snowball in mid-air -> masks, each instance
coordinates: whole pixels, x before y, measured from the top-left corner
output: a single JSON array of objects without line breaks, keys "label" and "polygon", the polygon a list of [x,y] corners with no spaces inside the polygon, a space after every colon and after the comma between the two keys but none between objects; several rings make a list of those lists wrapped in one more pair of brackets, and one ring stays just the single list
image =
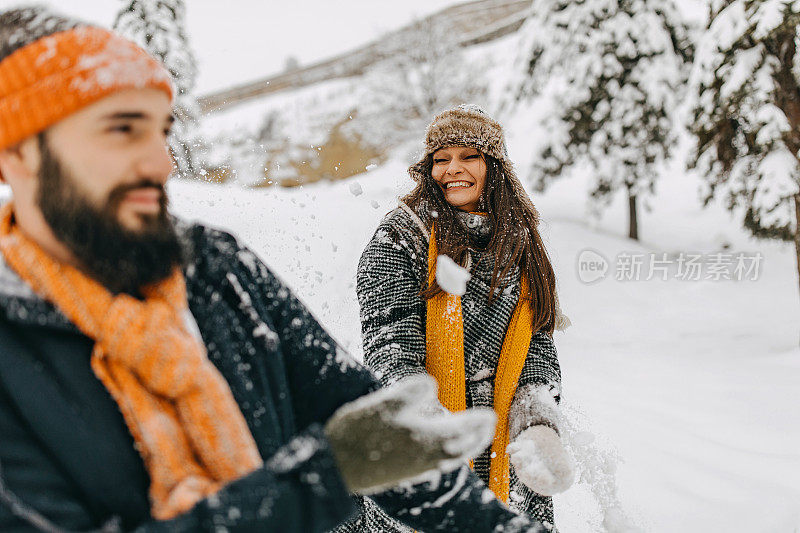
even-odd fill
[{"label": "snowball in mid-air", "polygon": [[471,277],[468,271],[457,264],[449,257],[445,255],[439,255],[436,264],[436,280],[439,286],[445,291],[453,295],[462,296],[466,290],[467,283]]},{"label": "snowball in mid-air", "polygon": [[363,192],[362,186],[357,182],[352,182],[349,186],[350,192],[355,196],[360,196]]}]

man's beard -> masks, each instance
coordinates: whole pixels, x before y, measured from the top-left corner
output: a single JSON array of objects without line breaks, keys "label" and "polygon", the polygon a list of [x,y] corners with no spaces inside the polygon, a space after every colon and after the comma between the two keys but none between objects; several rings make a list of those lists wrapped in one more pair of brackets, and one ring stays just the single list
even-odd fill
[{"label": "man's beard", "polygon": [[[103,206],[97,207],[92,204],[49,148],[45,136],[41,135],[39,139],[41,158],[37,204],[55,236],[73,255],[85,273],[114,293],[127,293],[138,297],[142,288],[165,279],[183,262],[183,251],[172,220],[167,212],[167,199],[163,185],[151,179],[112,188]],[[161,209],[157,215],[139,215],[142,227],[135,231],[125,228],[117,219],[120,205],[129,191],[143,187],[154,187],[161,190]]]}]

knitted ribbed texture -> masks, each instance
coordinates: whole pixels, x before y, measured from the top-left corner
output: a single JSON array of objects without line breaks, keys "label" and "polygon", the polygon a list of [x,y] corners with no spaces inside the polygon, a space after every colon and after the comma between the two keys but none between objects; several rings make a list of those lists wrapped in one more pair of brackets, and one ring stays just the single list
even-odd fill
[{"label": "knitted ribbed texture", "polygon": [[11,268],[39,294],[52,303],[83,333],[95,341],[91,362],[92,369],[117,403],[141,454],[151,479],[150,491],[153,517],[160,519],[171,518],[189,509],[200,500],[216,492],[222,485],[245,475],[261,466],[262,462],[254,439],[225,379],[208,359],[202,341],[191,332],[186,320],[188,309],[185,281],[179,269],[169,279],[143,290],[144,302],[125,294],[114,295],[75,268],[55,260],[21,232],[13,222],[13,207],[10,202],[0,210],[0,249]]},{"label": "knitted ribbed texture", "polygon": [[509,443],[509,413],[517,388],[522,370],[526,360],[532,337],[533,314],[529,302],[529,286],[526,276],[522,274],[519,299],[511,318],[502,347],[495,376],[494,399],[494,409],[497,415],[497,425],[494,439],[491,446],[492,456],[490,464],[490,488],[503,502],[508,502],[510,479],[509,459],[506,449]]},{"label": "knitted ribbed texture", "polygon": [[[466,385],[464,355],[464,336],[461,297],[442,291],[427,301],[426,340],[426,370],[437,382],[439,400],[444,407],[453,412],[466,410]],[[435,280],[436,272],[437,250],[434,225],[430,233],[431,237],[428,252],[428,262],[430,266],[428,276],[429,287]]]},{"label": "knitted ribbed texture", "polygon": [[[508,502],[510,473],[508,456],[505,450],[509,443],[509,429],[508,416],[532,337],[532,313],[529,301],[529,291],[527,279],[522,275],[521,292],[507,329],[500,353],[495,376],[494,397],[494,409],[497,416],[497,425],[491,448],[489,487],[501,501]],[[460,296],[442,291],[427,301],[426,338],[426,369],[436,380],[439,386],[439,398],[443,406],[452,411],[466,410],[466,389],[463,316]],[[428,284],[433,283],[436,273],[437,250],[434,225],[431,230],[428,248]]]},{"label": "knitted ribbed texture", "polygon": [[0,149],[4,149],[42,131],[78,110],[115,92],[132,88],[154,88],[162,90],[172,99],[173,89],[169,73],[162,65],[134,43],[104,29],[92,27],[80,27],[47,36],[17,50],[0,62]]}]

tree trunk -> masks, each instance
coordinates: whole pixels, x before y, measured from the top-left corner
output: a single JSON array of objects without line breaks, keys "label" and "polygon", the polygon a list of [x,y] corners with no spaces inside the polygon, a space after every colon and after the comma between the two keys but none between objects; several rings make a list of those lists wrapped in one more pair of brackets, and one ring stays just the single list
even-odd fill
[{"label": "tree trunk", "polygon": [[783,111],[787,118],[790,126],[789,130],[784,136],[784,141],[795,158],[800,150],[800,88],[793,70],[794,61],[797,50],[795,42],[795,32],[792,28],[791,31],[784,32],[774,41],[765,42],[767,49],[780,61],[780,67],[774,74],[776,85],[775,97],[776,105]]},{"label": "tree trunk", "polygon": [[[775,97],[776,105],[783,111],[789,122],[790,127],[788,132],[783,136],[786,146],[796,158],[800,160],[800,87],[793,70],[797,48],[794,28],[789,28],[772,40],[765,41],[765,45],[770,53],[779,59],[780,68],[774,74],[776,85]],[[798,273],[798,283],[800,283],[800,194],[794,194],[796,222],[794,236]]]},{"label": "tree trunk", "polygon": [[639,240],[638,233],[638,222],[636,200],[636,195],[631,193],[631,189],[629,187],[628,191],[629,217],[629,238],[636,240]]},{"label": "tree trunk", "polygon": [[794,195],[795,211],[795,226],[794,239],[795,243],[796,257],[798,273],[798,282],[800,285],[800,193]]}]

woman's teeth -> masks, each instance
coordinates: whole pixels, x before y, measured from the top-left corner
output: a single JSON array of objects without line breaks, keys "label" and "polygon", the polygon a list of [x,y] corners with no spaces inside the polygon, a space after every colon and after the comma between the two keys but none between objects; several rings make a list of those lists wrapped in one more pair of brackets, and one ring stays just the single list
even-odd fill
[{"label": "woman's teeth", "polygon": [[447,189],[463,187],[464,188],[471,187],[472,185],[471,183],[463,181],[459,181],[457,182],[451,182],[446,184],[445,187]]}]

